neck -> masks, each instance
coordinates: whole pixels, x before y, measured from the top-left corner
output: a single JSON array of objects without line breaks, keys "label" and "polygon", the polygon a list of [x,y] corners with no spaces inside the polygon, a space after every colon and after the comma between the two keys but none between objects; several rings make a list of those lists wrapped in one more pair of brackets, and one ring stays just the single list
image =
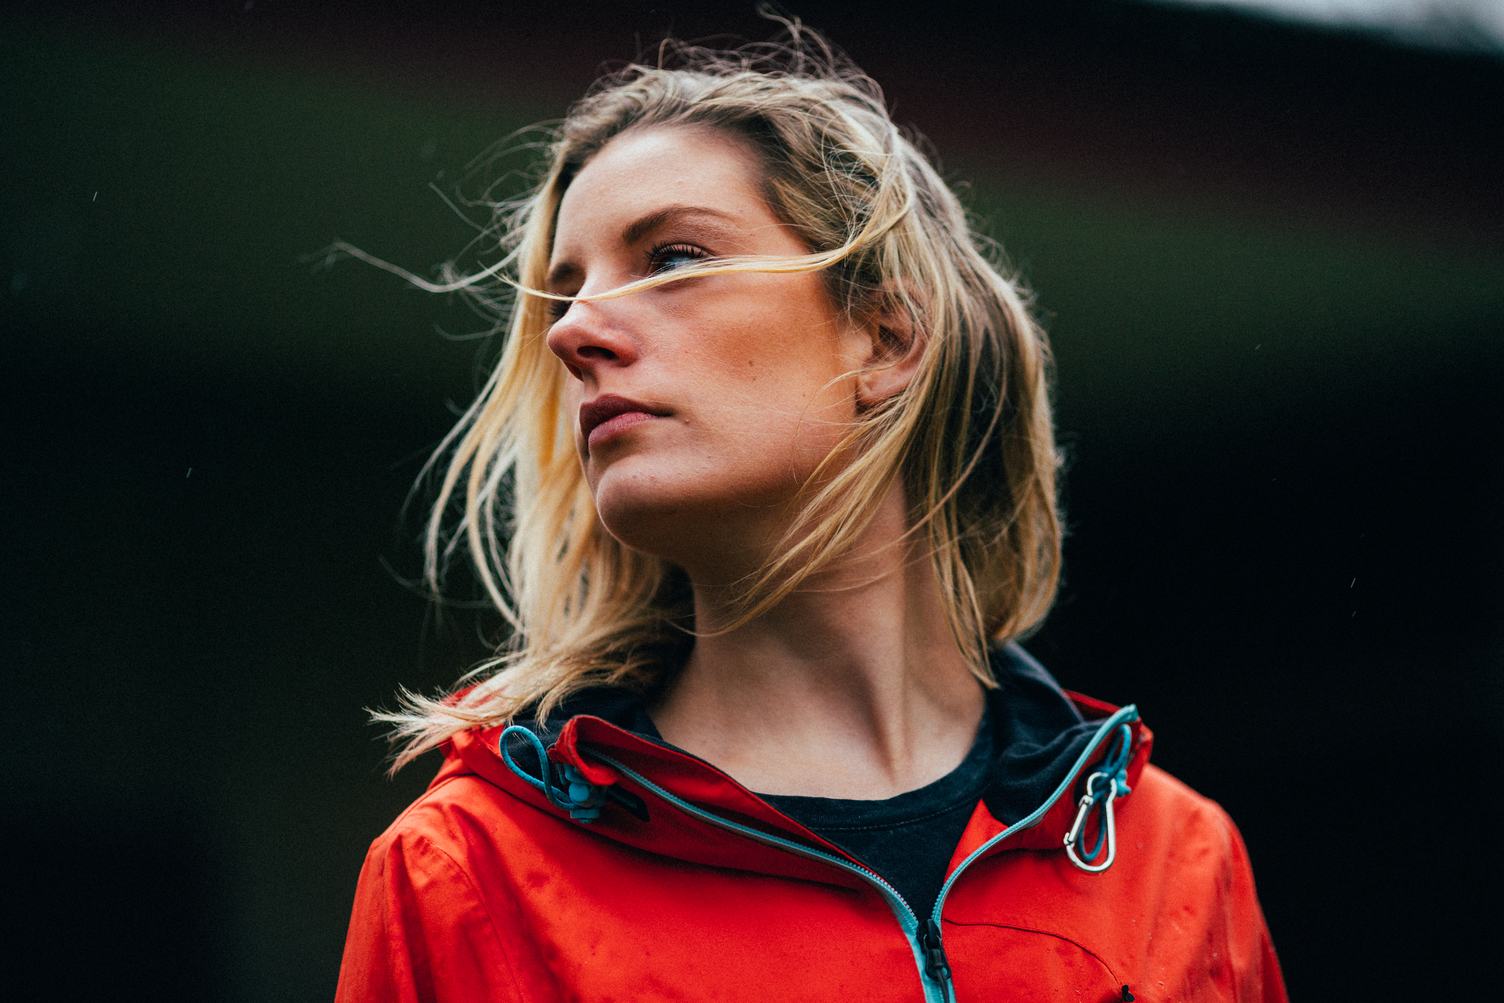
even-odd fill
[{"label": "neck", "polygon": [[[869,799],[888,798],[938,779],[959,764],[973,743],[985,697],[948,625],[942,594],[930,560],[915,547],[896,544],[906,527],[902,492],[897,486],[850,555],[747,624],[699,638],[685,666],[651,712],[665,739],[715,764],[747,787],[764,793]],[[726,623],[726,589],[695,583],[696,624]]]}]

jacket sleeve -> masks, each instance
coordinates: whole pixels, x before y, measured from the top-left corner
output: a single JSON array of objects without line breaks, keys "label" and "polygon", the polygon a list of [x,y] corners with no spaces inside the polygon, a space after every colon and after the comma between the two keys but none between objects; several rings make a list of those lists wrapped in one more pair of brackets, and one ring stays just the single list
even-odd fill
[{"label": "jacket sleeve", "polygon": [[1289,1003],[1281,970],[1256,892],[1250,859],[1244,842],[1236,826],[1226,814],[1219,810],[1228,838],[1228,854],[1224,888],[1227,901],[1224,913],[1227,925],[1226,934],[1231,963],[1236,977],[1236,999],[1241,1003]]},{"label": "jacket sleeve", "polygon": [[336,992],[336,1003],[375,1001],[383,1003],[488,999],[517,1002],[521,1000],[499,932],[467,873],[450,856],[422,836],[388,832],[372,845],[360,874]]}]

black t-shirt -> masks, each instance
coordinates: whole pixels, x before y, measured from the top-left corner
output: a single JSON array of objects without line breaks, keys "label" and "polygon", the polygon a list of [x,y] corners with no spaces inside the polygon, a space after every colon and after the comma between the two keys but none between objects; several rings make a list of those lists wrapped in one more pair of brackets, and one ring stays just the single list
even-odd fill
[{"label": "black t-shirt", "polygon": [[852,854],[894,887],[923,923],[932,910],[946,876],[950,859],[989,781],[994,752],[990,714],[985,712],[972,747],[963,762],[947,775],[923,787],[883,800],[860,800],[778,795],[760,795],[774,807]]},{"label": "black t-shirt", "polygon": [[[967,758],[949,774],[925,786],[882,801],[759,794],[772,806],[856,857],[896,889],[922,923],[931,912],[947,873],[950,859],[977,804],[988,785],[995,753],[991,711],[985,710],[977,734]],[[645,712],[639,710],[633,729],[661,743],[661,736]]]}]

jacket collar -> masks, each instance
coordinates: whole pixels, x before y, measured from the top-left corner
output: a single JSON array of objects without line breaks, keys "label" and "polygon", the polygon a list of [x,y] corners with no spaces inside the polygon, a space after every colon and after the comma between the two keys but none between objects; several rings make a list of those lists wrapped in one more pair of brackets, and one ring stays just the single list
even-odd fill
[{"label": "jacket collar", "polygon": [[[626,691],[602,688],[583,691],[566,701],[537,732],[537,749],[547,749],[546,766],[515,728],[504,738],[514,769],[502,757],[503,727],[467,731],[452,739],[436,783],[458,773],[474,773],[539,810],[570,820],[568,791],[588,794],[597,815],[588,825],[592,831],[643,850],[705,864],[851,884],[850,877],[707,822],[675,805],[675,799],[738,825],[790,839],[853,860],[847,853],[782,813],[711,764],[655,737],[640,698]],[[1115,754],[1114,771],[1130,790],[1147,762],[1153,736],[1131,708],[1119,708],[1060,688],[1045,668],[1014,643],[993,650],[992,667],[999,684],[988,696],[997,742],[990,783],[957,852],[984,846],[1060,849],[1075,818],[1088,777]],[[1118,739],[1113,716],[1126,723],[1127,748]],[[1005,842],[994,839],[1011,826],[1016,829]],[[539,778],[546,778],[552,795],[539,788]]]}]

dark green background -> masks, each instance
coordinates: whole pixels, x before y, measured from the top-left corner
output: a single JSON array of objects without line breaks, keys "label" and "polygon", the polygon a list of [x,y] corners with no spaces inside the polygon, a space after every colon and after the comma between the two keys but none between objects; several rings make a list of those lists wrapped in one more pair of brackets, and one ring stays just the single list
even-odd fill
[{"label": "dark green background", "polygon": [[[426,782],[430,761],[389,782],[362,708],[388,702],[397,685],[442,686],[478,655],[487,624],[456,608],[443,628],[407,581],[418,572],[417,514],[398,515],[420,464],[470,394],[496,346],[458,338],[483,326],[462,305],[355,262],[316,268],[317,252],[337,237],[427,274],[471,236],[428,185],[450,194],[469,160],[514,127],[559,114],[604,60],[625,58],[664,29],[769,34],[747,11],[628,4],[599,8],[456,5],[444,14],[235,4],[194,9],[89,5],[7,19],[0,41],[4,186],[0,302],[7,440],[4,499],[7,762],[5,795],[11,983],[23,998],[67,998],[144,985],[160,998],[297,999],[329,996],[363,847]],[[1299,997],[1388,998],[1405,986],[1473,986],[1483,939],[1448,927],[1498,884],[1490,868],[1504,668],[1500,433],[1504,428],[1504,246],[1496,115],[1504,89],[1502,62],[1128,4],[1008,5],[982,23],[935,8],[888,20],[817,5],[804,11],[886,84],[900,117],[932,135],[943,164],[1037,290],[1059,359],[1059,427],[1070,458],[1067,584],[1056,612],[1031,646],[1069,686],[1139,706],[1157,735],[1156,760],[1229,808],[1244,830],[1285,969]]]}]

